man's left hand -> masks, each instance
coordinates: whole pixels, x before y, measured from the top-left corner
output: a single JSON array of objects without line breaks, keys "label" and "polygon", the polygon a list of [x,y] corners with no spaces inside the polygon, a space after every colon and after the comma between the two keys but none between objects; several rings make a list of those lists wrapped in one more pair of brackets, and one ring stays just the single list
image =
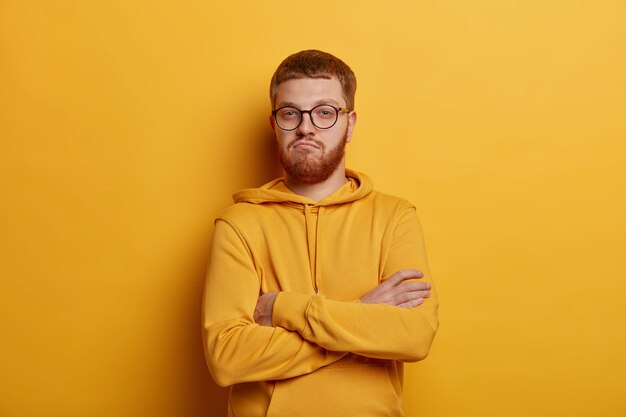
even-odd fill
[{"label": "man's left hand", "polygon": [[261,295],[258,300],[255,308],[253,317],[256,323],[265,326],[272,326],[272,316],[273,306],[276,298],[279,292],[268,292]]}]

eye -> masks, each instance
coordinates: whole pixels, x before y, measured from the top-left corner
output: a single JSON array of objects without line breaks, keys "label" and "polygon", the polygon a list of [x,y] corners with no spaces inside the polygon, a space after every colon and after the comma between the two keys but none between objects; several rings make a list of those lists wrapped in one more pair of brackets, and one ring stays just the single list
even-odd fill
[{"label": "eye", "polygon": [[298,110],[294,108],[284,108],[279,111],[278,114],[279,117],[284,119],[288,119],[297,118],[299,114]]},{"label": "eye", "polygon": [[335,109],[329,106],[321,106],[315,109],[315,116],[320,118],[323,119],[333,119],[335,116]]}]

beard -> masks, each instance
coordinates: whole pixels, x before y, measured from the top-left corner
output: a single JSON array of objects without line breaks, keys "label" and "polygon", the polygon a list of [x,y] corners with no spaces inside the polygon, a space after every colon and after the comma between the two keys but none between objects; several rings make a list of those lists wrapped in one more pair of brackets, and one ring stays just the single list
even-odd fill
[{"label": "beard", "polygon": [[286,151],[279,147],[279,158],[287,176],[302,183],[311,184],[321,183],[328,179],[335,171],[345,156],[345,149],[347,142],[347,130],[346,133],[338,145],[327,151],[324,142],[311,138],[306,139],[315,143],[321,151],[321,157],[307,150],[294,152],[290,155],[288,152],[298,141],[306,138],[298,138],[289,143]]}]

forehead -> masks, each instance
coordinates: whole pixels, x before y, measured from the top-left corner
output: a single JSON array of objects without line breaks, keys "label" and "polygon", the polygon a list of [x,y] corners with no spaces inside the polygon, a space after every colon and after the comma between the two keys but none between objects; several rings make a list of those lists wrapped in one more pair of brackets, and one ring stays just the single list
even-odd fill
[{"label": "forehead", "polygon": [[309,108],[314,105],[324,103],[334,104],[342,107],[346,105],[341,85],[337,78],[325,79],[302,78],[304,79],[290,79],[279,84],[277,88],[276,103],[276,108],[286,105],[294,105],[301,108]]}]

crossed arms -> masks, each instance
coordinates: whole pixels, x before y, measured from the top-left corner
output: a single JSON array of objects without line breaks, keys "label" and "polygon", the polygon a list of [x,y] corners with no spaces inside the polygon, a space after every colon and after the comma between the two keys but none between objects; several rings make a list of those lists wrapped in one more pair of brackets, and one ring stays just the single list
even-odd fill
[{"label": "crossed arms", "polygon": [[224,386],[245,382],[290,378],[308,373],[337,361],[349,353],[375,358],[408,361],[421,360],[427,355],[437,327],[436,302],[432,298],[430,283],[418,280],[426,275],[419,270],[402,268],[407,257],[424,258],[419,225],[413,210],[407,210],[398,225],[419,233],[406,233],[401,229],[386,264],[396,270],[387,279],[354,302],[330,300],[322,295],[308,295],[291,292],[267,292],[259,296],[261,291],[258,274],[254,267],[249,249],[235,228],[227,221],[218,220],[216,224],[204,300],[204,334],[207,363],[217,383]]},{"label": "crossed arms", "polygon": [[[415,307],[422,304],[426,298],[430,297],[431,284],[424,282],[407,282],[406,280],[421,278],[425,275],[420,271],[407,269],[399,271],[380,284],[361,298],[359,301],[366,304],[385,304],[405,308]],[[274,303],[279,292],[266,292],[260,296],[257,302],[253,316],[256,323],[266,326],[273,326],[272,319],[272,312]]]}]

